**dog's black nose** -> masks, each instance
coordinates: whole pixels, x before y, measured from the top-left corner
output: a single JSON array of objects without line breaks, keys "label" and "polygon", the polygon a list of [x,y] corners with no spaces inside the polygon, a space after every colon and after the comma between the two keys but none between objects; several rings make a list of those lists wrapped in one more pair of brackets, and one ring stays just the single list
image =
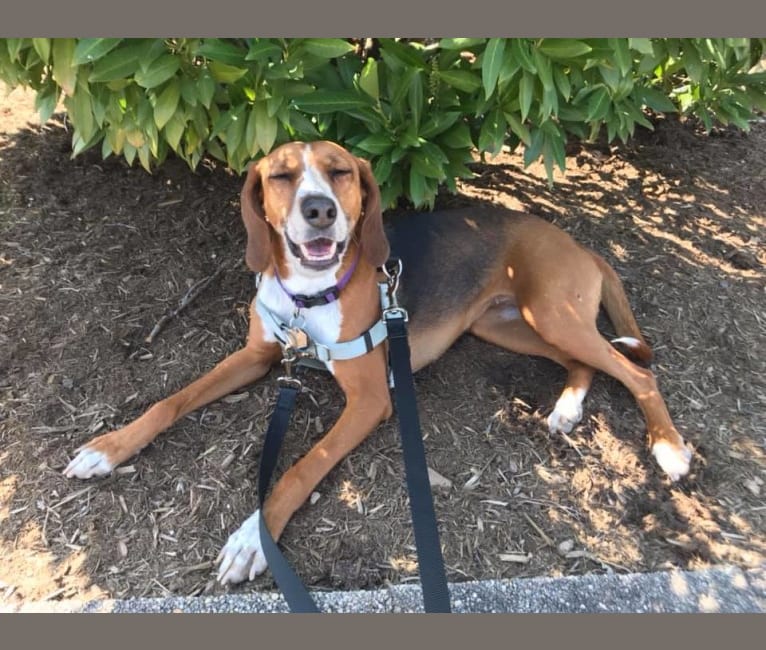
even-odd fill
[{"label": "dog's black nose", "polygon": [[317,228],[327,228],[333,224],[337,216],[337,211],[334,201],[325,196],[311,195],[304,198],[301,203],[301,211],[303,216],[310,225]]}]

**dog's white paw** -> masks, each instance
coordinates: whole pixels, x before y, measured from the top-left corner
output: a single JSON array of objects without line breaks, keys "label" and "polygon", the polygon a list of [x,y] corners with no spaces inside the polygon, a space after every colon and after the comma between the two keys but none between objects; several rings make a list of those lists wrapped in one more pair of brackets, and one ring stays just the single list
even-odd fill
[{"label": "dog's white paw", "polygon": [[219,565],[218,580],[223,585],[230,583],[235,584],[247,579],[252,580],[267,568],[267,563],[262,549],[259,529],[260,511],[256,510],[229,538],[220,552],[216,561]]},{"label": "dog's white paw", "polygon": [[659,465],[672,481],[677,481],[689,472],[692,453],[686,446],[679,448],[673,446],[666,441],[661,440],[654,444],[652,448],[652,452]]},{"label": "dog's white paw", "polygon": [[547,422],[550,433],[570,433],[574,427],[582,420],[583,412],[582,403],[585,396],[585,391],[579,389],[575,390],[566,390],[557,401],[554,410],[548,417]]},{"label": "dog's white paw", "polygon": [[65,469],[63,473],[67,478],[78,478],[83,479],[110,474],[115,467],[107,458],[104,452],[85,447],[78,450],[77,454],[68,465]]}]

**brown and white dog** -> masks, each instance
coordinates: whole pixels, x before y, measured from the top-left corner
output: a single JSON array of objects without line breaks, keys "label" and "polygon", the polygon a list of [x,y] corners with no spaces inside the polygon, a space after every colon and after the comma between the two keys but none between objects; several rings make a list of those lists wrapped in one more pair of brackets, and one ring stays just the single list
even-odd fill
[{"label": "brown and white dog", "polygon": [[[599,334],[595,319],[602,303],[629,355],[647,361],[652,355],[636,324],[620,281],[613,269],[599,256],[576,243],[565,232],[539,218],[498,207],[432,213],[393,219],[384,230],[379,191],[369,164],[331,142],[297,143],[283,145],[250,167],[241,195],[241,209],[248,236],[246,262],[252,270],[263,273],[256,298],[279,318],[288,322],[297,312],[291,294],[316,295],[345,277],[348,281],[335,301],[299,310],[304,329],[314,341],[326,344],[354,340],[379,320],[381,311],[376,268],[387,260],[390,245],[403,262],[401,303],[408,311],[412,368],[416,371],[441,356],[464,331],[512,351],[551,358],[569,370],[565,386],[547,422],[551,432],[569,432],[582,418],[582,403],[597,369],[620,380],[633,394],[645,416],[650,449],[662,469],[675,481],[687,473],[692,455],[673,424],[651,371],[634,363]],[[283,355],[272,323],[262,317],[253,302],[247,344],[187,387],[161,401],[125,427],[95,438],[82,447],[63,473],[68,477],[87,478],[106,474],[138,452],[185,414],[262,377]],[[326,363],[346,396],[346,407],[332,429],[275,484],[262,513],[275,540],[321,479],[392,413],[385,343],[360,356]],[[219,556],[219,580],[225,584],[251,579],[266,568],[258,534],[259,510],[230,536]]]}]

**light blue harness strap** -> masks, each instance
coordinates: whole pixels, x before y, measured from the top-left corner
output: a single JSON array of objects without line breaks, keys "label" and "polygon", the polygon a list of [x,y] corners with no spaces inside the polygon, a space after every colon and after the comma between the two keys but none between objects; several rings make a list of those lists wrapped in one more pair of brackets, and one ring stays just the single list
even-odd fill
[{"label": "light blue harness strap", "polygon": [[[387,337],[387,329],[384,320],[380,319],[369,329],[358,337],[349,341],[323,344],[310,339],[308,350],[310,356],[324,363],[339,360],[349,360],[366,354],[383,342]],[[283,345],[287,343],[286,331],[290,329],[290,325],[267,307],[261,300],[256,297],[255,304],[256,311],[272,333]]]}]

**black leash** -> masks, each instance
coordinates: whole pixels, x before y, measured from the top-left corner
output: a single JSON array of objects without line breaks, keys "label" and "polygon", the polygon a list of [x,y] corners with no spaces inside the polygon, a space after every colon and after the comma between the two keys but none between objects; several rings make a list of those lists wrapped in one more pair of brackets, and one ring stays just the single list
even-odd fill
[{"label": "black leash", "polygon": [[415,396],[410,361],[410,349],[408,344],[405,317],[386,318],[388,328],[389,352],[395,385],[395,401],[399,419],[406,477],[424,601],[424,608],[427,613],[450,613],[450,601],[433,502]]},{"label": "black leash", "polygon": [[[395,403],[399,418],[406,477],[424,601],[424,608],[427,613],[450,613],[450,601],[420,426],[410,360],[410,351],[407,336],[407,312],[397,305],[396,296],[401,265],[400,260],[389,260],[384,270],[388,282],[380,284],[384,318],[389,340],[389,359],[394,381]],[[286,349],[284,363],[287,375],[279,378],[280,390],[276,406],[265,437],[259,471],[260,531],[262,548],[270,570],[292,612],[297,613],[316,613],[320,611],[302,583],[285,559],[267,528],[263,512],[265,498],[296,400],[302,389],[301,383],[291,375],[292,367],[297,358],[294,350]]]},{"label": "black leash", "polygon": [[258,483],[260,511],[259,525],[262,549],[273,577],[283,594],[292,612],[299,613],[319,613],[320,611],[302,583],[282,554],[266,526],[263,507],[273,472],[276,466],[279,452],[293,412],[297,396],[301,391],[300,383],[294,380],[282,382],[275,409],[266,434],[260,462]]}]

